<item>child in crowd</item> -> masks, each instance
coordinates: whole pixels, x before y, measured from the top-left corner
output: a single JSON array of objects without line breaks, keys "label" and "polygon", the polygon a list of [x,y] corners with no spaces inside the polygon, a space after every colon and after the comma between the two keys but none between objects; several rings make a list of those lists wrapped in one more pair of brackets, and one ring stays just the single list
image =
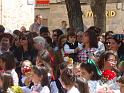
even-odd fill
[{"label": "child in crowd", "polygon": [[[30,83],[30,76],[28,76],[26,75],[25,69],[31,70],[29,72],[31,72],[32,64],[31,61],[28,60],[22,61],[22,63],[21,63],[21,74],[23,74],[19,77],[19,85],[23,87],[23,86],[26,86],[27,84],[25,84],[27,80],[27,82]],[[28,72],[27,72],[28,73]],[[29,81],[29,82],[28,81]],[[30,84],[29,84],[30,85]]]},{"label": "child in crowd", "polygon": [[72,69],[67,68],[65,69],[64,70],[61,75],[61,82],[64,88],[67,89],[67,93],[80,93],[78,89],[75,87],[75,82],[76,84],[75,80],[75,76]]},{"label": "child in crowd", "polygon": [[49,82],[47,72],[45,69],[39,68],[35,66],[33,66],[32,69],[32,78],[31,76],[32,81],[34,84],[31,89],[33,91],[30,93],[50,93],[49,86]]},{"label": "child in crowd", "polygon": [[15,58],[12,52],[6,52],[2,54],[1,57],[2,61],[5,62],[5,67],[3,68],[6,73],[11,74],[11,75],[13,79],[14,85],[18,85],[19,81],[18,76],[15,70],[16,66],[16,63]]},{"label": "child in crowd", "polygon": [[67,41],[64,46],[64,50],[65,54],[69,54],[69,57],[73,59],[74,62],[78,62],[78,60],[77,53],[82,49],[82,45],[76,41],[76,35],[72,30],[69,34],[68,32],[67,39]]}]

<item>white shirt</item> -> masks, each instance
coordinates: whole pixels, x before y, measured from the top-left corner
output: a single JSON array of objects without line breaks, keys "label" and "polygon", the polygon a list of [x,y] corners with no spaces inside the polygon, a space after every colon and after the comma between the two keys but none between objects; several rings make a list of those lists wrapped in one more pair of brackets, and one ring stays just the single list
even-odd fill
[{"label": "white shirt", "polygon": [[41,93],[50,93],[50,91],[48,87],[46,86],[44,86],[40,92]]},{"label": "white shirt", "polygon": [[[69,46],[70,45],[65,44],[64,47],[64,52],[70,54],[70,53],[74,53],[74,49],[70,49]],[[78,47],[79,47],[81,51],[82,48],[82,44],[78,43]]]},{"label": "white shirt", "polygon": [[68,89],[67,93],[80,93],[78,89],[74,86],[69,90]]},{"label": "white shirt", "polygon": [[50,83],[51,93],[59,93],[59,90],[58,89],[55,81],[53,81]]}]

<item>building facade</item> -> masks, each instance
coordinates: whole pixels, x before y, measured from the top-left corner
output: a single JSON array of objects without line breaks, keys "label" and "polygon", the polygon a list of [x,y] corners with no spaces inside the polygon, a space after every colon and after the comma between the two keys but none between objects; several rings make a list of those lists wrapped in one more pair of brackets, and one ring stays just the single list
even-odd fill
[{"label": "building facade", "polygon": [[[64,1],[65,0],[35,0],[36,1],[49,1],[49,4],[40,4],[34,3],[34,0],[5,0],[0,0],[0,24],[4,25],[6,28],[11,30],[18,29],[22,26],[25,26],[27,29],[27,31],[29,27],[34,21],[34,16],[38,14],[40,14],[44,17],[43,18],[42,24],[50,27],[48,28],[51,30],[52,30],[56,28],[60,28],[61,24],[61,20],[62,22],[64,20],[68,22],[68,19],[66,7]],[[117,32],[117,33],[122,31],[124,28],[124,21],[123,17],[124,13],[124,0],[108,0],[107,6],[106,9],[107,23],[106,21],[107,27],[107,31],[111,30]],[[83,14],[83,20],[84,24],[88,27],[92,25],[93,25],[93,14],[90,8],[90,0],[81,0],[81,6]]]}]

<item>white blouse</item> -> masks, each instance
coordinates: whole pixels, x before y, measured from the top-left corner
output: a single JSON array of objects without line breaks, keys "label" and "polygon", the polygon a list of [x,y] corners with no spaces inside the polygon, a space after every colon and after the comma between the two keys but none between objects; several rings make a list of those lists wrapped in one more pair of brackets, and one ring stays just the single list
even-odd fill
[{"label": "white blouse", "polygon": [[78,89],[74,86],[69,90],[68,89],[67,93],[80,93]]},{"label": "white blouse", "polygon": [[49,86],[44,86],[40,92],[41,93],[50,93],[50,91],[48,87]]}]

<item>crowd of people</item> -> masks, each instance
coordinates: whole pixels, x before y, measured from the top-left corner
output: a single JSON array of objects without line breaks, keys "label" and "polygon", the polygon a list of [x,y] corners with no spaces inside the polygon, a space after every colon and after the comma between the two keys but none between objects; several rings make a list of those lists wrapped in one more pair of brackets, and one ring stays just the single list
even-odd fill
[{"label": "crowd of people", "polygon": [[41,25],[41,21],[42,17],[39,15],[37,15],[34,23],[30,27],[28,32],[24,26],[21,27],[21,30],[14,30],[12,34],[3,32],[5,31],[4,26],[0,25],[0,93],[124,93],[124,34],[117,34],[112,31],[109,31],[103,34],[100,28],[93,26],[89,27],[86,31],[82,32],[83,31],[78,31],[74,28],[66,28],[66,21],[62,21],[62,26],[64,27],[59,28],[49,31],[49,27]]}]

